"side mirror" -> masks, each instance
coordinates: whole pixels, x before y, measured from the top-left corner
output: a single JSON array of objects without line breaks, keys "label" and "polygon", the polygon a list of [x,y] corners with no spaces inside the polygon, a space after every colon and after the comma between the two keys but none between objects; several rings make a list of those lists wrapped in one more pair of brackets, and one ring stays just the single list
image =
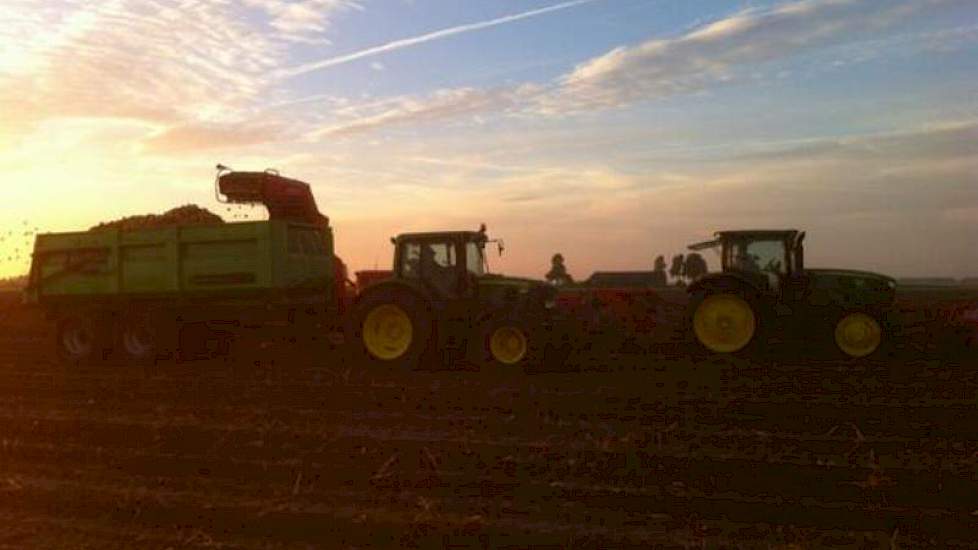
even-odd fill
[{"label": "side mirror", "polygon": [[394,237],[390,237],[390,241],[392,245],[396,245],[396,238]]}]

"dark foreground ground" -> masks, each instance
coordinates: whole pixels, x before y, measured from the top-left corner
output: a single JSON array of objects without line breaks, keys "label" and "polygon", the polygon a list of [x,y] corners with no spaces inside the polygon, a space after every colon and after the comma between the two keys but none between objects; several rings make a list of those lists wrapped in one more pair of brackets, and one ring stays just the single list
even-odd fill
[{"label": "dark foreground ground", "polygon": [[0,548],[188,548],[453,547],[868,548],[975,547],[978,543],[978,361],[894,360],[887,363],[840,364],[799,358],[761,363],[700,362],[645,356],[601,360],[578,373],[499,376],[467,372],[363,374],[325,357],[272,348],[260,358],[199,362],[145,369],[118,365],[71,371],[48,360],[50,343],[40,323],[10,305],[0,307]]}]

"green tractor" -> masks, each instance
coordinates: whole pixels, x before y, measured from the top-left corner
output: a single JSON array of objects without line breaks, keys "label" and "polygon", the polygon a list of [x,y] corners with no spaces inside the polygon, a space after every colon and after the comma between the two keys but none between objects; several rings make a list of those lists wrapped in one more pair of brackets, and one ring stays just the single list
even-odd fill
[{"label": "green tractor", "polygon": [[496,242],[501,254],[502,242],[488,240],[484,224],[479,231],[432,232],[403,234],[391,239],[395,246],[394,267],[391,277],[369,285],[358,293],[350,325],[351,343],[357,356],[371,365],[407,370],[425,366],[450,364],[461,358],[480,367],[521,368],[542,359],[552,336],[555,289],[543,282],[488,274],[485,253],[487,243]]},{"label": "green tractor", "polygon": [[836,355],[851,358],[865,358],[877,352],[889,335],[887,316],[895,296],[896,281],[888,276],[870,272],[834,269],[806,269],[804,265],[804,233],[796,230],[740,230],[717,232],[715,240],[691,245],[690,250],[718,249],[722,260],[722,271],[702,277],[688,287],[691,328],[697,342],[709,352],[724,354],[736,353],[760,346],[773,335],[775,339],[829,345]]}]

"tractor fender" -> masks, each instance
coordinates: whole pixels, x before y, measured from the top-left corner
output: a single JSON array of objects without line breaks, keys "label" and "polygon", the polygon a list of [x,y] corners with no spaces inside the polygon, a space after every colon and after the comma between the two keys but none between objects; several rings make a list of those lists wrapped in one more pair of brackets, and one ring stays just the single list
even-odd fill
[{"label": "tractor fender", "polygon": [[388,279],[373,283],[360,290],[354,300],[354,307],[360,304],[364,298],[380,290],[396,290],[394,291],[409,293],[425,303],[431,303],[432,297],[428,291],[419,283],[401,279]]},{"label": "tractor fender", "polygon": [[759,294],[760,290],[754,281],[747,277],[741,274],[733,272],[727,273],[719,273],[709,274],[699,279],[687,287],[687,293],[691,295],[704,291],[723,289],[735,289],[743,291],[748,291],[753,294]]}]

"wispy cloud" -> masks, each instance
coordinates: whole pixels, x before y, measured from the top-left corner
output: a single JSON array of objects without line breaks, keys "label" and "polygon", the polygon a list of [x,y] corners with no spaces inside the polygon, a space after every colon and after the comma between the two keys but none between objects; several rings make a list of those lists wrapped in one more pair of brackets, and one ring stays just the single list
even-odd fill
[{"label": "wispy cloud", "polygon": [[332,18],[338,13],[352,9],[364,10],[360,2],[353,0],[301,0],[288,2],[283,0],[244,0],[244,4],[264,11],[269,17],[268,25],[283,39],[292,42],[314,44],[327,44],[331,42],[323,35],[332,22]]},{"label": "wispy cloud", "polygon": [[[620,47],[581,63],[564,75],[544,84],[518,84],[490,89],[461,88],[440,90],[430,95],[395,98],[369,108],[348,107],[340,119],[308,134],[313,138],[360,133],[395,125],[420,124],[489,112],[529,113],[547,116],[562,116],[620,107],[676,95],[694,93],[736,82],[768,63],[776,63],[814,51],[849,49],[871,57],[869,51],[893,46],[894,32],[928,7],[930,14],[947,13],[961,6],[974,6],[971,0],[800,0],[771,8],[746,10],[716,21],[688,29],[675,38],[649,40],[633,46]],[[459,27],[291,69],[294,75],[438,37],[443,33],[465,32],[465,27]],[[900,47],[907,48],[906,42],[915,42],[922,48],[974,38],[969,26],[956,29],[899,35]],[[547,9],[565,9],[578,2],[557,5]],[[495,20],[477,25],[500,24]]]},{"label": "wispy cloud", "polygon": [[15,70],[0,73],[0,104],[19,106],[11,115],[13,123],[0,129],[0,134],[24,133],[45,120],[76,117],[141,119],[163,126],[195,120],[223,120],[267,90],[269,68],[281,64],[286,52],[282,44],[256,32],[227,5],[215,2],[185,2],[179,5],[160,0],[99,2],[66,2],[57,9],[41,10],[32,1],[7,5],[4,20],[12,23],[0,28],[0,50],[16,61]]},{"label": "wispy cloud", "polygon": [[562,112],[574,107],[585,109],[618,106],[639,101],[697,91],[738,79],[745,68],[798,55],[814,48],[861,41],[909,22],[913,17],[926,9],[931,15],[957,7],[975,5],[970,0],[930,0],[926,2],[911,0],[804,0],[779,5],[771,9],[746,11],[694,29],[676,38],[650,40],[635,46],[618,48],[580,64],[563,78],[560,92],[553,99],[552,110]]},{"label": "wispy cloud", "polygon": [[281,129],[277,127],[248,124],[207,124],[187,123],[169,127],[146,138],[141,144],[143,151],[149,153],[171,154],[178,153],[189,153],[219,149],[239,148],[271,141],[280,138]]},{"label": "wispy cloud", "polygon": [[423,124],[435,121],[476,114],[487,111],[495,111],[523,103],[526,97],[537,93],[535,86],[526,85],[516,88],[481,89],[473,88],[439,89],[425,98],[400,97],[380,102],[372,102],[358,108],[354,106],[343,109],[344,119],[310,132],[307,136],[313,140],[329,136],[344,136],[361,133],[378,128],[409,124]]},{"label": "wispy cloud", "polygon": [[408,38],[393,41],[347,54],[333,57],[319,61],[302,64],[295,67],[276,71],[275,75],[280,78],[289,78],[389,52],[398,50],[457,35],[502,25],[598,1],[600,0],[573,0],[546,7],[500,17],[489,20],[455,26]]}]

